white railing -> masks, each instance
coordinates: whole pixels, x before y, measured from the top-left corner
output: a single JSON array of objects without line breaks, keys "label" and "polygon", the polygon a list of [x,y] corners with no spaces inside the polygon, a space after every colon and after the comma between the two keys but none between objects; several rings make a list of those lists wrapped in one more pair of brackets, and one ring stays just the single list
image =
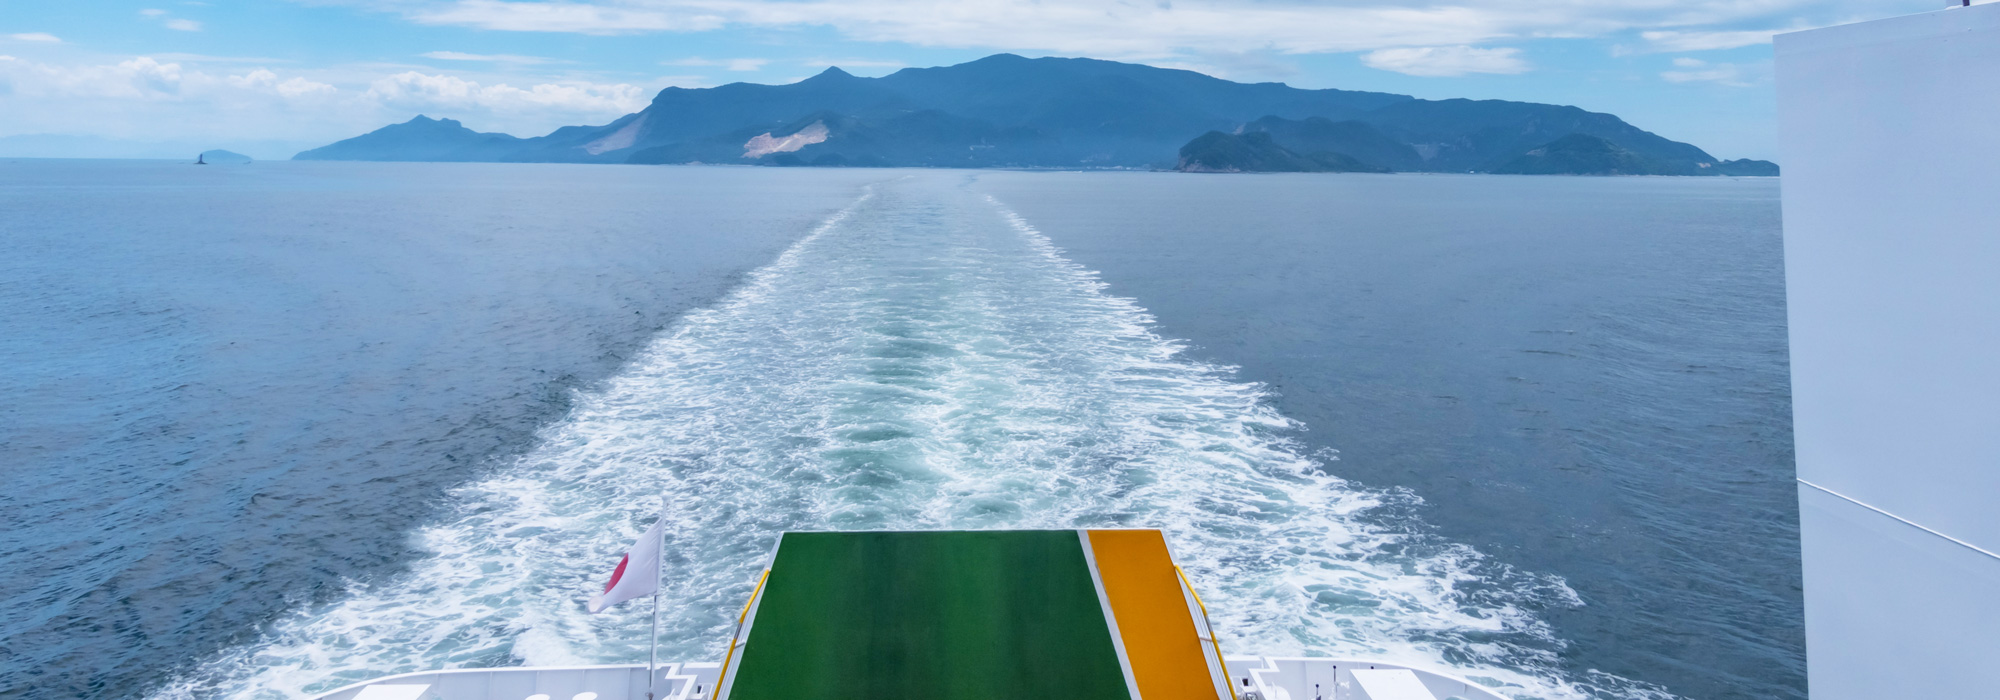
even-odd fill
[{"label": "white railing", "polygon": [[[513,667],[433,671],[393,675],[347,686],[319,696],[315,700],[355,700],[371,687],[379,687],[371,696],[414,700],[646,700],[648,687],[646,665],[559,667]],[[660,665],[653,687],[655,700],[705,700],[712,696],[719,663],[672,663]]]},{"label": "white railing", "polygon": [[1415,667],[1377,661],[1324,658],[1231,657],[1226,660],[1232,683],[1240,699],[1252,691],[1262,700],[1372,700],[1370,696],[1357,680],[1353,670],[1408,670],[1436,700],[1509,700],[1504,696],[1463,678]]},{"label": "white railing", "polygon": [[[646,666],[640,665],[573,667],[518,667],[435,671],[394,675],[350,685],[319,696],[316,700],[472,700],[645,700],[647,694]],[[1231,683],[1241,700],[1383,700],[1370,696],[1353,671],[1408,670],[1436,700],[1508,700],[1504,696],[1466,679],[1424,669],[1375,661],[1321,658],[1229,657],[1227,663]],[[655,700],[707,700],[713,696],[719,663],[663,663],[653,685]],[[368,699],[361,695],[371,687],[376,689]]]}]

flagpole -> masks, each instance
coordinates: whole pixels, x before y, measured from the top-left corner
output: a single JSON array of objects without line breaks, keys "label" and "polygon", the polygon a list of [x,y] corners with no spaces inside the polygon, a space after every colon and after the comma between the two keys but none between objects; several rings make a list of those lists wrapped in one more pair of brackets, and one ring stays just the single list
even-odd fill
[{"label": "flagpole", "polygon": [[[650,646],[649,655],[647,700],[655,700],[655,689],[657,678],[657,640],[660,588],[664,570],[664,541],[660,543],[662,552],[656,559],[656,564],[651,624],[649,635]],[[668,515],[669,501],[665,494],[661,494],[662,511],[660,517],[662,523]],[[665,533],[662,529],[662,541]]]},{"label": "flagpole", "polygon": [[655,687],[657,674],[657,636],[659,605],[659,594],[657,589],[653,596],[652,624],[650,636],[651,640],[651,648],[649,656],[649,667],[647,700],[654,700]]}]

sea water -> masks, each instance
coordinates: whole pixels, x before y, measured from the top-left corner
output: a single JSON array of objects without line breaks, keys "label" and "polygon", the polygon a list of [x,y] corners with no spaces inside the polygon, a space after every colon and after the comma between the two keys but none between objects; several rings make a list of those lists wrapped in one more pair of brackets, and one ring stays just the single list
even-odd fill
[{"label": "sea water", "polygon": [[[100,210],[95,228],[9,215],[6,241],[42,255],[9,277],[8,298],[43,299],[8,324],[35,330],[4,347],[31,368],[2,375],[70,413],[6,413],[8,467],[46,486],[7,505],[66,525],[9,522],[7,633],[0,691],[142,689],[154,697],[297,697],[380,674],[441,667],[628,662],[644,658],[648,617],[641,604],[590,617],[580,607],[624,546],[670,504],[662,655],[687,660],[715,658],[776,534],[786,529],[1164,527],[1235,652],[1361,655],[1440,666],[1533,697],[1654,697],[1676,692],[1674,672],[1632,678],[1577,666],[1577,646],[1611,659],[1669,652],[1642,639],[1577,638],[1551,619],[1589,606],[1572,580],[1607,575],[1586,561],[1557,573],[1540,558],[1485,551],[1425,523],[1424,483],[1334,452],[1266,386],[1164,332],[1145,304],[1100,277],[1165,246],[1201,247],[1166,235],[1094,247],[1097,267],[1081,263],[1045,225],[1076,226],[1060,195],[1033,191],[1040,181],[1114,205],[1153,175],[631,168],[275,164],[272,174],[207,188],[166,185],[182,198],[250,208],[264,238],[201,243],[228,218],[132,226],[166,231],[138,242]],[[80,337],[62,322],[99,318],[87,299],[136,282],[74,273],[76,257],[57,254],[81,240],[135,274],[210,276],[149,280],[110,314],[120,325]],[[81,182],[69,193],[12,183],[7,196],[53,210],[132,194]],[[224,395],[181,398],[187,376],[217,381],[188,365],[257,379]],[[415,303],[425,310],[399,325],[340,319]],[[291,323],[233,326],[240,308],[285,310]],[[185,304],[141,302],[195,296],[224,320],[186,319]],[[1228,198],[1247,210],[1286,207],[1296,183],[1263,201]],[[1195,235],[1244,236],[1225,222],[1183,222]],[[168,583],[148,596],[115,587],[135,576]],[[311,299],[358,294],[345,304],[270,301],[283,290]],[[144,193],[175,173],[146,171],[125,184]],[[96,371],[104,394],[56,380]],[[108,335],[174,346],[164,359]],[[347,344],[385,334],[386,358]],[[1541,532],[1564,524],[1500,522],[1487,526]],[[229,356],[229,342],[263,341],[265,351]],[[1264,238],[1321,234],[1303,227],[1253,232]],[[407,267],[407,272],[355,280],[356,270]],[[22,642],[69,637],[61,654]],[[525,370],[541,364],[569,368],[556,380]],[[1430,178],[1371,178],[1420,190]],[[1230,285],[1253,297],[1261,282],[1249,275]],[[1795,543],[1775,541],[1773,559],[1795,558]],[[438,396],[477,393],[476,409]],[[161,422],[197,410],[223,418]],[[273,601],[232,616],[240,600]],[[275,271],[243,259],[290,261]],[[1783,657],[1787,639],[1759,640]]]},{"label": "sea water", "polygon": [[1524,569],[1563,577],[1584,604],[1537,611],[1567,641],[1561,663],[1573,674],[1652,679],[1693,698],[1803,698],[1804,666],[1778,187],[1776,178],[1639,177],[1343,176],[1179,177],[1175,174],[991,173],[980,179],[1121,295],[1138,298],[1159,320],[1158,333],[1189,340],[1189,357],[1239,366],[1238,377],[1265,384],[1273,404],[1305,428],[1295,436],[1316,455],[1338,455],[1333,471],[1366,484],[1405,488],[1425,502],[1411,514],[1446,537]]}]

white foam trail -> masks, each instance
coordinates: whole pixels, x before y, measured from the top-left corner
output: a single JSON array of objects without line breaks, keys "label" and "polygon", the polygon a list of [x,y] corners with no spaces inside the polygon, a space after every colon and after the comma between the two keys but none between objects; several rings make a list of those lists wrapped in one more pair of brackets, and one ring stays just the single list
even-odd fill
[{"label": "white foam trail", "polygon": [[599,617],[583,614],[582,603],[625,545],[649,523],[660,492],[677,504],[669,527],[662,658],[714,659],[775,535],[782,530],[1162,526],[1236,652],[1358,655],[1451,667],[1530,697],[1651,696],[1657,691],[1614,677],[1566,678],[1552,668],[1561,644],[1531,612],[1537,606],[1580,604],[1561,581],[1509,572],[1472,551],[1378,517],[1385,505],[1409,505],[1408,494],[1365,489],[1326,474],[1285,435],[1296,426],[1265,403],[1262,387],[1233,380],[1232,370],[1184,360],[1134,301],[1113,296],[1025,221],[947,174],[924,174],[889,183],[831,218],[717,306],[689,314],[608,385],[581,398],[570,416],[542,431],[539,447],[489,478],[454,491],[458,506],[414,537],[429,555],[392,580],[355,585],[347,599],[280,619],[260,640],[224,655],[165,688],[156,697],[292,698],[387,673],[460,666],[633,662],[646,654],[647,609],[639,603]]}]

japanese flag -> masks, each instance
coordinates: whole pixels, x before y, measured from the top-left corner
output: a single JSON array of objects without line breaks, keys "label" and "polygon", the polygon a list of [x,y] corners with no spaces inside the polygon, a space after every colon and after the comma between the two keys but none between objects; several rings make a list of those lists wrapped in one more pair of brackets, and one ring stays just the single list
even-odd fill
[{"label": "japanese flag", "polygon": [[613,605],[636,598],[652,595],[657,592],[661,573],[661,558],[665,516],[664,511],[661,518],[634,543],[612,573],[603,593],[589,599],[587,607],[589,612],[595,614]]}]

